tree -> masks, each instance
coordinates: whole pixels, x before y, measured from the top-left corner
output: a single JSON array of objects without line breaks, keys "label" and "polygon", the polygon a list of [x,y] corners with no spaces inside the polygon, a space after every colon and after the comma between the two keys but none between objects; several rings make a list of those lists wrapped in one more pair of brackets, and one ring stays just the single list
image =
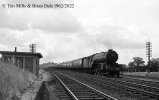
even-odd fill
[{"label": "tree", "polygon": [[125,72],[126,71],[127,71],[128,66],[125,64],[119,64],[121,67],[121,71]]},{"label": "tree", "polygon": [[134,62],[131,62],[127,65],[130,67],[135,67]]},{"label": "tree", "polygon": [[143,61],[143,59],[139,57],[135,57],[133,58],[134,62],[133,60],[135,66],[137,67],[142,66],[146,65],[145,64],[144,65],[145,61]]},{"label": "tree", "polygon": [[152,58],[151,61],[151,71],[159,71],[159,58]]},{"label": "tree", "polygon": [[138,71],[136,70],[141,71],[142,67],[146,66],[145,65],[145,63],[144,65],[145,61],[143,61],[143,59],[139,57],[134,57],[132,62],[131,62],[128,64],[129,68],[131,71],[136,71],[134,72]]}]

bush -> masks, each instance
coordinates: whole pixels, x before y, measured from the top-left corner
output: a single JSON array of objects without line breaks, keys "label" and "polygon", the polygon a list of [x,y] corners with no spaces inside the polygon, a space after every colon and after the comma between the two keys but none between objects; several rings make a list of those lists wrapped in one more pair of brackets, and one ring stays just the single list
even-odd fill
[{"label": "bush", "polygon": [[0,62],[0,96],[5,100],[16,100],[12,98],[17,98],[15,97],[19,95],[17,94],[23,93],[26,88],[36,79],[36,76],[27,71],[23,71],[22,69],[17,67],[12,64],[9,64]]}]

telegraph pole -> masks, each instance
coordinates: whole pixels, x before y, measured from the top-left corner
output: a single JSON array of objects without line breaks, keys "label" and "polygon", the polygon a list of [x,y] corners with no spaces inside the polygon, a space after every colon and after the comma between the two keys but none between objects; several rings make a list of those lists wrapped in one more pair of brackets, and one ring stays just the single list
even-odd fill
[{"label": "telegraph pole", "polygon": [[148,42],[146,42],[146,55],[148,58],[148,65],[147,72],[150,73],[151,64],[150,57],[152,57],[152,43]]},{"label": "telegraph pole", "polygon": [[36,44],[31,44],[29,45],[30,49],[30,52],[35,53],[36,51]]}]

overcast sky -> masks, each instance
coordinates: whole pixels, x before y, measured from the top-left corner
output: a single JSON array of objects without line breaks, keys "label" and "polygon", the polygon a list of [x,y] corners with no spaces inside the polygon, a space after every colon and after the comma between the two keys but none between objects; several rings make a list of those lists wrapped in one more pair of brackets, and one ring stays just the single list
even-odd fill
[{"label": "overcast sky", "polygon": [[[122,63],[127,64],[131,61],[133,57],[142,57],[146,62],[146,54],[145,45],[147,41],[152,42],[152,56],[155,58],[159,57],[159,18],[159,0],[1,0],[0,7],[0,50],[14,51],[14,46],[18,47],[18,51],[29,51],[29,44],[34,43],[37,45],[37,52],[40,52],[43,56],[40,63],[47,62],[60,62],[67,61],[79,58],[103,51],[106,51],[111,48],[118,52],[119,56],[118,63]],[[69,8],[57,9],[53,8],[47,9],[41,8],[3,8],[1,4],[8,4],[25,3],[23,4],[32,3],[41,4],[45,3],[49,4],[62,3],[73,3],[75,8]]]}]

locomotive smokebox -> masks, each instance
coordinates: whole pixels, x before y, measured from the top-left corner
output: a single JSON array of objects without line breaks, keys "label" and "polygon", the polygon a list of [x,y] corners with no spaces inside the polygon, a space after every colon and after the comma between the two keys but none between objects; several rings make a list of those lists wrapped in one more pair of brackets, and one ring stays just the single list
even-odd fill
[{"label": "locomotive smokebox", "polygon": [[104,63],[111,64],[116,63],[116,62],[118,59],[118,54],[114,51],[111,49],[110,48],[107,52],[103,52],[95,54],[93,57],[93,61],[94,65],[96,63]]},{"label": "locomotive smokebox", "polygon": [[111,64],[116,63],[116,62],[118,59],[118,54],[114,51],[111,49],[110,50],[109,49],[107,53],[106,60],[107,64]]}]

